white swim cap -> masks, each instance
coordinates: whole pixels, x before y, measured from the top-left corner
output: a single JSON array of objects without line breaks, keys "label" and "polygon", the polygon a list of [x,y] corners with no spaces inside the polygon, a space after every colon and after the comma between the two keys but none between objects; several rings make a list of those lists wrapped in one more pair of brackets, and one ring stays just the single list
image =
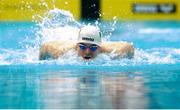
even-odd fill
[{"label": "white swim cap", "polygon": [[101,44],[101,36],[100,29],[98,27],[92,26],[85,26],[81,28],[79,32],[78,39],[78,43],[87,43],[99,45]]}]

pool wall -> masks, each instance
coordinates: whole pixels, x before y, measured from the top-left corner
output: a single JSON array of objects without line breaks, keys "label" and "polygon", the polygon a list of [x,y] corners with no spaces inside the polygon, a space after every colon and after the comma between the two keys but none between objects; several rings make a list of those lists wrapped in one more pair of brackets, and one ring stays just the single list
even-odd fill
[{"label": "pool wall", "polygon": [[24,1],[20,0],[2,0],[0,4],[0,21],[32,21],[33,17],[38,17],[35,15],[44,15],[44,13],[51,9],[56,8],[67,10],[71,12],[74,15],[75,19],[79,20],[84,18],[87,19],[96,19],[100,18],[103,20],[111,20],[114,18],[121,20],[180,20],[180,1],[178,0],[28,0]]}]

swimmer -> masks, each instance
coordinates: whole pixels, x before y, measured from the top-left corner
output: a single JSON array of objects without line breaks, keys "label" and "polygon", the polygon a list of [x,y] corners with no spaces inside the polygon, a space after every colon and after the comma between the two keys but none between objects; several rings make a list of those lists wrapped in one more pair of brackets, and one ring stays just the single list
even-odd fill
[{"label": "swimmer", "polygon": [[83,59],[88,60],[95,58],[98,54],[103,53],[112,53],[116,54],[116,57],[123,58],[133,58],[134,54],[134,47],[130,43],[124,42],[119,42],[121,41],[115,42],[102,42],[101,39],[101,33],[99,28],[95,26],[83,26],[79,31],[78,36],[78,40],[76,41],[68,40],[51,41],[46,43],[41,46],[40,50],[39,59],[41,60],[52,59],[56,59],[63,55],[66,52],[71,49],[72,49],[76,50],[78,55],[82,57]]}]

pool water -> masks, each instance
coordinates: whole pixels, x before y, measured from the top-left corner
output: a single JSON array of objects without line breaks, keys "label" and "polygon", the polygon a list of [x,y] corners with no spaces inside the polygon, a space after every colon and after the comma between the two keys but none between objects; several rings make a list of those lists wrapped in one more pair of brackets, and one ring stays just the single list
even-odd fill
[{"label": "pool water", "polygon": [[[127,41],[132,43],[135,47],[135,55],[133,59],[114,59],[112,54],[101,54],[95,59],[93,61],[87,62],[78,57],[76,52],[71,50],[57,60],[51,60],[39,61],[38,58],[39,51],[38,50],[41,44],[49,40],[54,40],[62,38],[66,39],[60,36],[68,36],[66,38],[77,39],[72,36],[81,23],[65,21],[59,23],[57,18],[49,23],[46,18],[43,22],[0,22],[0,88],[0,108],[80,108],[149,108],[161,108],[165,109],[174,108],[180,108],[179,101],[180,103],[180,65],[180,43],[180,22],[174,21],[157,21],[135,22],[137,21],[121,22],[116,20],[107,22],[97,22],[103,32],[104,40],[117,41]],[[53,27],[48,27],[50,23]],[[67,33],[70,29],[71,33]],[[63,20],[68,20],[67,18]]]}]

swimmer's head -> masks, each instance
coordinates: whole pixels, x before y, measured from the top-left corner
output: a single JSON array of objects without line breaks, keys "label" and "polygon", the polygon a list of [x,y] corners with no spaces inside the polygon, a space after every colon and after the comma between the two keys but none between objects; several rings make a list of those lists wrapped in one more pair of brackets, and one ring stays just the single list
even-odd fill
[{"label": "swimmer's head", "polygon": [[88,60],[94,58],[98,54],[100,50],[101,40],[101,33],[99,28],[94,26],[85,26],[81,28],[79,32],[78,39],[77,47],[78,53],[81,56],[85,59]]},{"label": "swimmer's head", "polygon": [[95,26],[92,26],[88,25],[90,26],[85,26],[80,29],[78,37],[78,43],[84,43],[95,44],[99,46],[100,46],[101,42],[101,33],[99,28]]}]

